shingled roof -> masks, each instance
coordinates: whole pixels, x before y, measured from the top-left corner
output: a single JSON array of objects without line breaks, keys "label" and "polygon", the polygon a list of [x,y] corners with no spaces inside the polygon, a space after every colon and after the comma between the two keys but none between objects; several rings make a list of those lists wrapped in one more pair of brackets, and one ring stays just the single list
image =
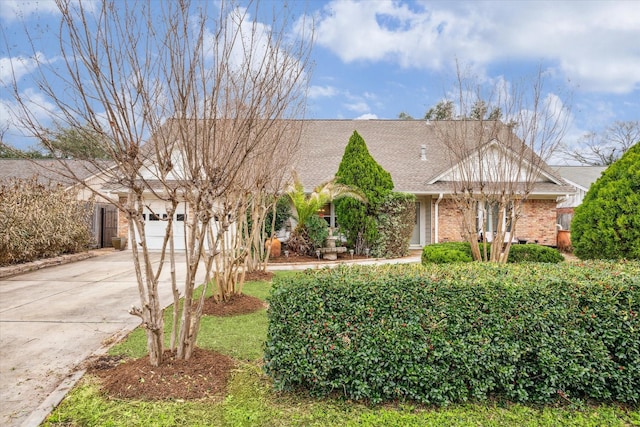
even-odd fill
[{"label": "shingled roof", "polygon": [[64,175],[68,173],[64,166],[66,165],[78,178],[85,179],[98,172],[98,168],[90,162],[79,160],[29,159],[0,159],[0,182],[7,182],[12,179],[28,179],[36,177],[38,183],[45,185],[62,185],[66,187],[72,186],[75,182]]},{"label": "shingled roof", "polygon": [[606,166],[551,166],[557,173],[570,183],[580,187],[584,191],[588,190],[593,183],[598,179],[607,168]]},{"label": "shingled roof", "polygon": [[[450,169],[451,165],[446,146],[439,136],[443,126],[463,126],[455,121],[433,123],[421,120],[305,120],[301,138],[300,156],[295,167],[306,190],[310,191],[319,184],[333,178],[337,170],[350,137],[355,130],[361,135],[374,159],[391,174],[396,190],[416,194],[437,194],[450,191],[452,187],[449,183],[433,179]],[[574,192],[557,173],[546,166],[542,168],[548,180],[536,184],[533,194],[563,195]],[[470,151],[475,145],[475,141],[468,141]],[[422,146],[425,146],[426,156],[422,160]],[[506,126],[502,126],[501,131],[505,131]]]}]

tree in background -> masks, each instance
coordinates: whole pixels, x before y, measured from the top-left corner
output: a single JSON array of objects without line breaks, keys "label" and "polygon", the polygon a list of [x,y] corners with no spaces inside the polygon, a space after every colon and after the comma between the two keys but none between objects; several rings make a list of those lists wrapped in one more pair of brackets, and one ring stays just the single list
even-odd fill
[{"label": "tree in background", "polygon": [[605,170],[602,175],[589,189],[581,205],[576,208],[571,227],[571,237],[575,255],[582,259],[640,259],[640,189],[640,143],[636,143],[624,155]]},{"label": "tree in background", "polygon": [[354,247],[356,254],[363,254],[366,248],[371,248],[377,242],[379,237],[376,219],[379,207],[387,194],[391,192],[394,186],[390,173],[383,169],[371,156],[364,140],[355,130],[348,142],[336,175],[337,182],[358,188],[366,196],[367,203],[352,198],[342,199],[336,202],[336,212],[341,231],[347,238],[347,245]]},{"label": "tree in background", "polygon": [[[464,238],[470,243],[474,260],[503,263],[507,261],[513,238],[517,235],[517,223],[522,214],[522,208],[542,175],[546,160],[558,147],[565,132],[567,120],[566,107],[556,95],[544,95],[544,82],[541,70],[533,79],[507,85],[499,83],[487,90],[476,78],[464,75],[458,67],[456,87],[459,119],[432,122],[436,133],[448,156],[451,169],[448,176],[442,179],[450,182],[452,197],[462,217],[461,225]],[[503,115],[507,123],[489,118],[488,110]],[[488,251],[486,242],[492,242]],[[485,244],[480,246],[479,239]]]},{"label": "tree in background", "polygon": [[46,154],[34,149],[24,150],[20,150],[13,147],[2,142],[0,142],[0,159],[39,159],[50,158],[53,156]]},{"label": "tree in background", "polygon": [[444,99],[439,101],[436,105],[427,111],[424,117],[425,120],[454,120],[455,106],[453,101],[448,99]]},{"label": "tree in background", "polygon": [[108,160],[109,156],[105,148],[106,141],[100,141],[101,135],[89,126],[79,127],[70,127],[66,128],[61,125],[57,125],[54,130],[51,130],[45,141],[41,144],[50,157],[61,158],[69,158],[85,160],[88,159],[99,159]]},{"label": "tree in background", "polygon": [[590,132],[581,137],[575,149],[564,145],[561,150],[568,158],[575,160],[584,165],[595,166],[607,166],[612,164],[618,159],[632,146],[640,141],[640,121],[636,120],[634,121],[616,121],[610,125],[602,132]]},{"label": "tree in background", "polygon": [[317,212],[330,202],[350,199],[366,204],[367,199],[363,192],[353,186],[340,183],[335,179],[320,184],[308,195],[295,171],[293,177],[294,179],[286,194],[295,210],[296,226],[292,232],[287,243],[289,249],[296,253],[313,255],[316,249],[321,246],[328,233],[328,227],[325,221],[318,217]]},{"label": "tree in background", "polygon": [[406,112],[403,111],[398,114],[398,119],[401,120],[414,120],[414,118]]}]

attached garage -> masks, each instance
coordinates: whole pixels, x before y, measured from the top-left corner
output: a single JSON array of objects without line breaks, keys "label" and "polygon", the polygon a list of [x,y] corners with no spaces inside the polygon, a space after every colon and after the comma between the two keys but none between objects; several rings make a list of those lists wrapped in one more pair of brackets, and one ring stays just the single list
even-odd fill
[{"label": "attached garage", "polygon": [[[144,209],[143,217],[145,222],[145,232],[147,240],[147,247],[151,250],[161,250],[168,222],[167,210],[164,201],[151,201]],[[185,250],[185,224],[186,216],[184,204],[179,204],[173,218],[174,219],[173,226],[174,244],[176,250]]]}]

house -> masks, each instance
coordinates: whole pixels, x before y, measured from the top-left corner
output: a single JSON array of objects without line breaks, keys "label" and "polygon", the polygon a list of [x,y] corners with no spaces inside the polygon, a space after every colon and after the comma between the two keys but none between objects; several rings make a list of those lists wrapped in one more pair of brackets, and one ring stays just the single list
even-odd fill
[{"label": "house", "polygon": [[[509,127],[499,122],[464,122],[459,121],[433,122],[418,120],[303,120],[300,136],[298,155],[291,167],[296,170],[306,190],[312,191],[318,184],[334,178],[350,137],[355,130],[362,136],[373,158],[391,174],[396,191],[411,193],[416,196],[416,221],[411,241],[412,248],[419,248],[432,243],[463,240],[461,218],[453,196],[460,170],[474,165],[468,158],[453,163],[450,148],[444,141],[443,129],[460,139],[460,145],[469,156],[481,152],[482,166],[485,170],[493,170],[518,157],[516,151],[522,148]],[[557,202],[570,197],[575,191],[557,172],[543,163],[525,163],[519,170],[515,181],[520,184],[526,180],[535,184],[524,204],[513,239],[524,240],[552,246],[556,245]],[[145,232],[149,249],[160,249],[165,232],[166,205],[160,196],[163,188],[152,188],[158,174],[153,162],[153,156],[148,156],[146,170],[141,172],[141,176],[150,186],[146,192],[144,212]],[[185,203],[181,203],[174,215],[178,226],[173,231],[184,233],[184,221],[189,213]],[[127,196],[123,186],[106,184],[104,190],[121,199]],[[331,204],[321,214],[334,227],[339,221]],[[121,214],[119,236],[126,236],[128,232],[126,222]],[[489,209],[487,214],[493,227],[504,218],[492,218],[496,213]],[[461,132],[461,126],[477,127],[472,135]],[[184,249],[184,237],[181,233],[176,239],[179,249]],[[476,131],[484,131],[479,148]],[[173,165],[179,164],[179,159],[174,159]],[[171,179],[178,183],[179,175]],[[531,153],[531,159],[538,157]]]},{"label": "house", "polygon": [[13,179],[26,180],[34,178],[38,183],[46,186],[53,185],[62,185],[66,191],[76,191],[78,201],[94,201],[94,211],[90,225],[96,248],[112,247],[111,238],[118,235],[118,210],[105,198],[96,198],[91,190],[79,186],[69,177],[68,172],[72,173],[79,178],[84,180],[87,185],[96,189],[101,188],[105,183],[96,166],[90,162],[81,160],[62,159],[0,159],[0,183],[7,183]]},{"label": "house", "polygon": [[[450,149],[443,142],[442,134],[443,126],[455,127],[464,126],[458,121],[439,122],[435,123],[421,120],[306,120],[303,127],[300,144],[300,156],[295,167],[304,186],[310,191],[319,184],[332,178],[336,173],[349,139],[355,130],[361,135],[374,159],[391,174],[395,186],[394,191],[412,193],[417,197],[416,208],[417,217],[410,247],[418,248],[431,243],[463,240],[460,216],[452,197],[459,165],[451,162]],[[523,207],[522,216],[517,223],[516,238],[551,246],[556,246],[556,207],[559,199],[565,198],[574,193],[574,189],[565,183],[560,175],[544,164],[540,166],[524,165],[532,170],[522,172],[523,176],[533,171],[535,184]],[[485,147],[486,152],[484,168],[491,168],[492,163],[505,158],[493,155],[499,151],[514,150],[504,144],[510,129],[502,124],[498,133],[487,132]],[[334,225],[339,222],[332,205],[323,213],[330,224]],[[478,148],[476,142],[470,137],[461,141],[470,153]],[[455,128],[451,134],[461,135]],[[482,122],[476,122],[475,126],[483,126]]]},{"label": "house", "polygon": [[557,209],[557,222],[563,230],[570,230],[571,221],[573,217],[574,209],[582,203],[583,199],[590,187],[602,174],[606,170],[607,166],[552,166],[551,168],[567,182],[571,186],[574,188],[575,193],[563,198],[558,202]]}]

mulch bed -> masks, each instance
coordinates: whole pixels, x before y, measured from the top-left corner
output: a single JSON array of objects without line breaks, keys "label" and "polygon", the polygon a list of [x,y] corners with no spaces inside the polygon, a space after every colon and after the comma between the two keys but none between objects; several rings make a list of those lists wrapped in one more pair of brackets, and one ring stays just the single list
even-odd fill
[{"label": "mulch bed", "polygon": [[233,296],[229,301],[223,302],[217,302],[212,298],[210,297],[206,299],[203,307],[203,315],[222,316],[231,316],[251,313],[260,309],[268,307],[265,302],[257,298],[247,295],[239,295],[237,296]]},{"label": "mulch bed", "polygon": [[160,367],[154,367],[150,365],[148,356],[137,359],[131,359],[114,365],[109,363],[108,356],[101,357],[92,365],[88,371],[100,378],[103,390],[109,397],[149,400],[199,399],[208,398],[222,398],[226,393],[227,383],[235,363],[232,358],[213,351],[195,348],[191,357],[188,361],[176,359],[174,353],[169,350],[165,351],[165,360]]},{"label": "mulch bed", "polygon": [[[174,353],[169,350],[165,351],[165,360],[161,366],[155,367],[150,365],[148,356],[137,359],[124,359],[118,356],[102,356],[88,363],[88,372],[100,378],[103,390],[109,397],[151,400],[162,400],[220,398],[225,397],[227,384],[231,371],[235,366],[234,360],[228,356],[209,350],[195,348],[191,357],[188,361],[176,359]],[[203,314],[217,316],[228,316],[250,313],[266,307],[265,302],[252,296],[241,295],[222,303],[217,303],[210,297],[205,302]]]}]

